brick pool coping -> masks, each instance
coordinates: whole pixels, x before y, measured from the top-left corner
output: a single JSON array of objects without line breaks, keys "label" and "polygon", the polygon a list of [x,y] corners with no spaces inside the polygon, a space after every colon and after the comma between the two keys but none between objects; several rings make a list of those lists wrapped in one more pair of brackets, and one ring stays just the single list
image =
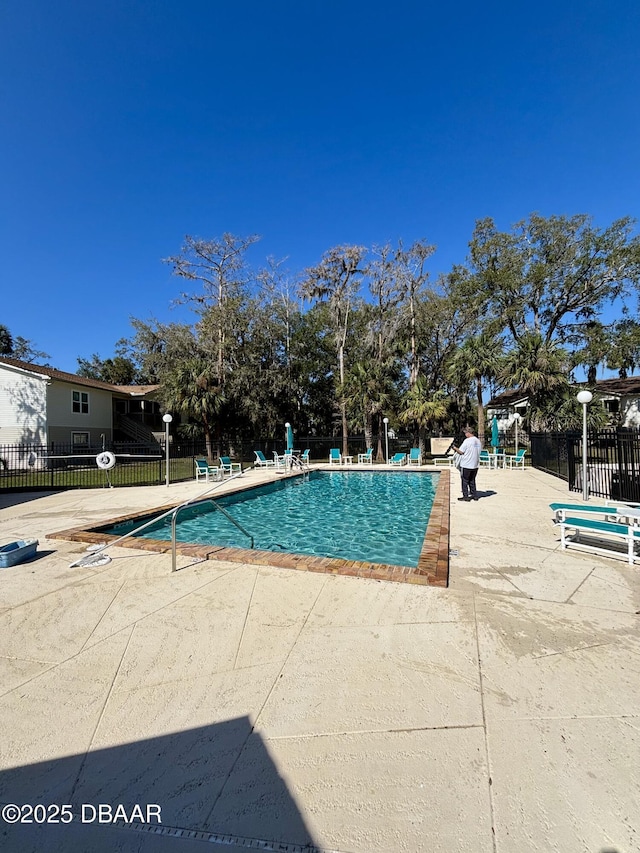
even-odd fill
[{"label": "brick pool coping", "polygon": [[[430,517],[416,568],[297,554],[206,545],[200,545],[177,542],[176,549],[179,554],[199,559],[227,561],[381,580],[444,587],[448,586],[449,566],[450,480],[449,472],[418,472],[437,476],[438,480]],[[48,539],[56,539],[96,544],[113,542],[120,537],[99,532],[95,524],[90,527],[74,528],[46,535]],[[130,538],[121,542],[117,546],[158,553],[171,553],[171,542],[156,540]],[[148,511],[132,513],[100,522],[100,528],[135,519],[142,519],[171,510],[180,504],[169,504]],[[234,491],[245,491],[256,486],[242,486]]]}]

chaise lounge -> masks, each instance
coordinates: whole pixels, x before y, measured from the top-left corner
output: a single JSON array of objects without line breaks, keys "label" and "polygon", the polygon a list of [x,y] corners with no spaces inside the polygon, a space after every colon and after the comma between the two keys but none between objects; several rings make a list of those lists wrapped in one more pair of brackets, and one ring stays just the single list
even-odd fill
[{"label": "chaise lounge", "polygon": [[255,462],[255,466],[261,468],[261,467],[272,468],[276,465],[275,461],[266,459],[263,452],[260,450],[256,450],[254,453],[256,457]]},{"label": "chaise lounge", "polygon": [[405,465],[407,457],[406,453],[397,452],[389,461],[389,464],[398,466]]}]

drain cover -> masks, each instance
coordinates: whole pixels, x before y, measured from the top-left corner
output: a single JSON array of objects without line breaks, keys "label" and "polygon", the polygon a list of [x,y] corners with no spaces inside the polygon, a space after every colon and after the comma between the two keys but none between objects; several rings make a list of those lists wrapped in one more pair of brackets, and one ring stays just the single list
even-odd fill
[{"label": "drain cover", "polygon": [[202,841],[206,843],[228,846],[237,849],[248,848],[253,850],[270,851],[274,853],[340,853],[340,851],[320,848],[307,844],[303,845],[255,839],[206,831],[184,829],[166,826],[144,825],[132,823],[126,825],[117,820],[113,825],[143,833]]}]

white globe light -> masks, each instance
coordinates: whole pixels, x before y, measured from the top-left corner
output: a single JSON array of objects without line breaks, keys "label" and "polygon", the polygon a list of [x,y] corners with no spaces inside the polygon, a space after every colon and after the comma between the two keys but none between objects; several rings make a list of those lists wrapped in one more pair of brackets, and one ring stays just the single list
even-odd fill
[{"label": "white globe light", "polygon": [[389,423],[389,419],[386,417],[384,418],[383,419],[383,423],[387,424]]},{"label": "white globe light", "polygon": [[586,390],[582,390],[577,394],[577,398],[578,402],[584,405],[589,403],[593,400],[593,395],[590,391]]},{"label": "white globe light", "polygon": [[165,424],[167,424],[171,423],[173,419],[171,414],[167,413],[166,414],[162,416],[164,417],[162,419]]}]

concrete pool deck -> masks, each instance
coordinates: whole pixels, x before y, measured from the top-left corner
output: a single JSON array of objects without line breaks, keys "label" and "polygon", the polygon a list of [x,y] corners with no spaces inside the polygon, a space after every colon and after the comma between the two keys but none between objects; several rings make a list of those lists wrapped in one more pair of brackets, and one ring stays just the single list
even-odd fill
[{"label": "concrete pool deck", "polygon": [[[37,560],[0,571],[0,803],[71,805],[72,823],[14,825],[0,818],[0,849],[10,851],[172,851],[273,849],[290,852],[315,849],[348,853],[491,853],[640,851],[640,573],[622,560],[560,549],[548,503],[573,498],[562,481],[530,469],[479,472],[480,501],[459,504],[458,472],[441,472],[451,477],[450,587],[446,589],[245,564],[179,559],[180,571],[172,574],[170,555],[113,547],[111,564],[96,568],[68,568],[86,548],[77,542],[45,539],[49,533],[200,495],[203,483],[0,497],[0,541],[36,537],[40,542]],[[133,814],[133,806],[160,805],[161,827],[152,808],[149,824],[111,824],[90,819],[100,803]]]}]

